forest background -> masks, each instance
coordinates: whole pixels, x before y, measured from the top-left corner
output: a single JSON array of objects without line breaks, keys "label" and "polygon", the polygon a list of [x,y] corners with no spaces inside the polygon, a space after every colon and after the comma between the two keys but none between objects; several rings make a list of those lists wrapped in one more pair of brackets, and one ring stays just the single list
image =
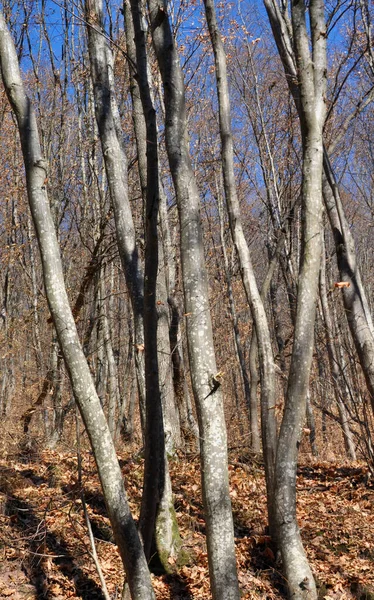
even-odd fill
[{"label": "forest background", "polygon": [[[48,597],[120,597],[121,561],[132,598],[173,597],[279,597],[287,588],[294,598],[370,597],[367,562],[372,558],[370,535],[359,537],[372,520],[374,369],[374,331],[372,321],[373,93],[372,5],[364,1],[298,3],[289,9],[285,2],[148,2],[61,2],[2,2],[0,57],[3,80],[0,109],[3,162],[1,172],[1,348],[0,399],[3,457],[0,475],[6,575],[20,563],[31,585],[25,593]],[[337,499],[323,499],[322,491],[347,495],[353,508],[341,507],[340,519],[349,523],[328,548],[319,519]],[[89,588],[86,563],[77,565],[73,549],[63,545],[53,530],[57,515],[96,565],[98,588]],[[303,465],[297,483],[314,491],[311,502],[300,499],[302,514],[314,519],[305,554],[296,522],[296,474],[299,446]],[[15,570],[13,580],[4,579],[5,597],[20,594],[22,574]],[[202,470],[202,502],[192,506]],[[106,585],[94,539],[100,555],[112,578]],[[337,484],[326,461],[340,463]],[[331,552],[341,571],[324,567]],[[104,502],[90,456],[90,447],[96,461]],[[288,549],[297,545],[296,570]],[[138,517],[142,546],[130,512]],[[111,566],[114,539],[120,551]],[[5,540],[18,532],[15,548]],[[78,517],[66,517],[73,505]]]}]

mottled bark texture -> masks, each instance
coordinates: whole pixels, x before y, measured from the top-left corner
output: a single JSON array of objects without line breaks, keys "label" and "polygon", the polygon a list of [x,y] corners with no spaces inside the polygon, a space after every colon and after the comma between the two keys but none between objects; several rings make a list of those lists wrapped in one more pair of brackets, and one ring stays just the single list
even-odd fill
[{"label": "mottled bark texture", "polygon": [[[290,597],[296,600],[303,600],[317,598],[315,582],[302,543],[296,517],[296,474],[298,451],[305,414],[314,341],[314,327],[321,251],[323,147],[322,134],[326,111],[325,100],[326,78],[326,32],[323,0],[310,0],[309,11],[310,42],[306,20],[306,2],[302,0],[292,4],[291,14],[292,24],[293,53],[297,67],[297,78],[290,83],[297,88],[303,151],[302,180],[302,228],[301,255],[293,347],[284,414],[278,440],[275,475],[275,493],[274,498],[276,515],[277,541],[281,554]],[[270,0],[264,0],[270,17],[277,4]],[[286,26],[290,24],[284,17],[278,25]],[[281,54],[287,74],[287,56]]]},{"label": "mottled bark texture", "polygon": [[[164,242],[162,234],[161,213],[166,200],[162,185],[159,166],[158,180],[159,192],[158,235],[158,252],[159,256],[157,280],[157,304],[158,326],[157,330],[158,344],[158,356],[160,387],[162,404],[166,450],[168,455],[172,456],[181,445],[181,436],[179,416],[175,401],[172,374],[171,355],[169,337],[169,314],[168,303],[167,274],[169,266],[165,260],[165,253]],[[126,46],[128,58],[130,75],[130,87],[133,109],[133,120],[138,161],[138,169],[144,205],[146,207],[147,197],[147,130],[146,121],[147,115],[144,114],[140,90],[141,81],[137,61],[137,55],[134,26],[131,13],[131,0],[124,0],[124,11],[126,38]],[[146,79],[149,83],[150,102],[152,102],[152,87],[151,70],[148,64],[147,56],[145,56]],[[148,216],[144,213],[144,221],[146,222]]]},{"label": "mottled bark texture", "polygon": [[251,260],[248,244],[243,231],[239,201],[236,188],[234,169],[233,147],[228,80],[227,76],[226,57],[217,23],[214,0],[204,0],[206,17],[215,59],[216,76],[219,110],[219,117],[224,188],[230,224],[231,233],[239,260],[241,275],[248,303],[250,307],[256,331],[260,370],[261,392],[261,419],[263,450],[268,498],[268,514],[270,531],[273,532],[273,512],[272,493],[274,485],[274,470],[277,432],[275,416],[275,371],[269,327],[265,310],[257,284]]},{"label": "mottled bark texture", "polygon": [[143,492],[140,519],[140,528],[147,560],[151,558],[151,546],[158,508],[165,487],[165,452],[163,420],[159,376],[159,370],[157,350],[157,327],[156,288],[158,269],[158,236],[157,227],[159,199],[158,143],[155,112],[150,95],[147,74],[145,38],[140,26],[140,15],[137,1],[131,1],[137,53],[137,75],[146,126],[146,152],[147,166],[145,220],[145,256],[144,321],[145,355],[146,400],[145,465]]},{"label": "mottled bark texture", "polygon": [[15,48],[2,14],[0,12],[0,61],[3,80],[7,95],[16,116],[20,137],[26,174],[28,198],[41,254],[44,282],[49,306],[69,375],[74,395],[88,433],[94,454],[109,516],[127,575],[132,597],[141,600],[150,600],[154,598],[148,567],[137,531],[129,509],[120,468],[118,462],[108,426],[95,389],[87,362],[84,356],[67,296],[57,238],[49,204],[46,186],[48,167],[41,151],[35,113],[23,87]]},{"label": "mottled bark texture", "polygon": [[[145,219],[146,228],[145,245],[145,285],[144,316],[146,387],[146,417],[145,462],[143,494],[140,516],[140,527],[146,555],[149,561],[156,553],[164,569],[168,570],[168,561],[171,557],[175,558],[180,546],[180,538],[173,505],[172,492],[165,446],[163,411],[166,407],[166,402],[162,403],[162,389],[166,383],[160,376],[167,377],[171,369],[160,368],[162,361],[159,351],[158,327],[162,326],[164,334],[162,338],[167,347],[162,350],[170,352],[168,340],[168,327],[163,322],[157,303],[156,295],[159,288],[159,253],[158,222],[161,184],[160,177],[156,115],[149,83],[146,38],[142,24],[142,2],[138,0],[131,0],[131,10],[134,29],[136,52],[137,79],[146,127],[146,196]],[[173,400],[172,386],[168,386]],[[170,430],[169,437],[173,437]]]},{"label": "mottled bark texture", "polygon": [[185,361],[184,361],[181,331],[180,325],[182,317],[182,311],[175,293],[172,290],[168,297],[168,302],[171,312],[171,319],[169,333],[170,346],[172,357],[173,380],[175,399],[179,414],[182,439],[183,437],[184,449],[188,452],[199,452],[200,443],[199,440],[199,429],[194,414],[190,395],[186,377]]},{"label": "mottled bark texture", "polygon": [[[181,434],[192,430],[198,440],[197,426],[192,416],[188,412],[188,392],[183,369],[183,363],[179,344],[175,345],[171,340],[172,335],[171,331],[176,326],[172,308],[176,306],[174,284],[175,276],[173,276],[175,269],[173,264],[174,258],[171,251],[171,244],[168,220],[166,195],[163,188],[160,176],[159,231],[159,252],[160,256],[157,294],[159,302],[158,307],[159,320],[158,335],[158,350],[163,408],[164,412],[164,423],[167,454],[172,455],[181,444]],[[124,0],[124,8],[126,43],[130,75],[130,89],[133,107],[133,120],[138,159],[138,168],[144,206],[146,203],[147,180],[146,133],[146,126],[137,78],[135,37],[131,14],[130,0]],[[148,77],[151,89],[152,73],[148,65]],[[169,299],[172,313],[171,319],[168,314],[168,307]],[[184,415],[190,415],[192,419],[184,419]],[[173,388],[170,384],[172,379]]]},{"label": "mottled bark texture", "polygon": [[217,371],[214,349],[209,301],[208,284],[204,253],[200,212],[200,199],[190,159],[186,115],[184,83],[177,50],[172,34],[166,3],[158,0],[150,0],[148,4],[152,38],[163,82],[165,107],[165,134],[168,157],[176,194],[180,220],[182,269],[187,325],[187,333],[192,385],[198,414],[201,445],[202,481],[211,587],[213,598],[217,600],[239,600],[239,593],[236,566],[232,514],[228,483],[227,442],[221,389],[216,379]]},{"label": "mottled bark texture", "polygon": [[[349,282],[350,286],[342,289],[344,307],[348,323],[370,395],[372,411],[374,412],[374,330],[370,311],[356,256],[355,243],[345,215],[344,208],[340,198],[339,189],[329,158],[328,153],[325,147],[324,159],[323,198],[334,237],[338,265],[341,281]],[[288,84],[300,115],[300,91],[297,84],[298,78],[290,23],[283,3],[281,9],[276,0],[264,0],[265,5],[274,36],[284,68]],[[355,112],[350,115],[347,122],[341,129],[345,130],[352,117],[365,107],[372,97],[370,93],[367,98],[358,104]],[[336,147],[342,133],[341,131],[334,140],[332,146]]]},{"label": "mottled bark texture", "polygon": [[143,305],[144,301],[144,278],[136,243],[135,231],[128,193],[127,168],[127,160],[114,88],[113,55],[102,28],[102,0],[86,0],[85,4],[87,25],[89,55],[94,94],[96,119],[98,127],[111,201],[114,214],[118,248],[134,315],[134,322],[135,344],[137,351],[135,355],[141,410],[144,418],[145,404],[145,383],[144,354],[142,350],[144,343]]}]

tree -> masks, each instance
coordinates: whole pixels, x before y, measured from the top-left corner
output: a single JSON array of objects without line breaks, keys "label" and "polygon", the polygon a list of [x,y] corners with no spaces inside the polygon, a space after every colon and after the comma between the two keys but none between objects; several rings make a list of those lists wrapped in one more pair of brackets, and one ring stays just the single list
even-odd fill
[{"label": "tree", "polygon": [[119,112],[114,91],[114,79],[113,56],[107,40],[104,35],[103,25],[102,4],[100,0],[87,0],[85,4],[91,74],[94,93],[96,118],[105,165],[106,174],[114,213],[118,248],[134,314],[134,323],[137,373],[142,417],[144,421],[145,401],[144,337],[143,311],[144,307],[144,276],[137,247],[134,223],[128,195],[127,164],[127,158],[122,137],[122,131]]},{"label": "tree", "polygon": [[[231,233],[239,259],[241,274],[246,297],[253,316],[258,344],[261,379],[261,415],[263,450],[266,474],[268,497],[268,507],[270,531],[274,534],[274,526],[272,496],[272,492],[274,485],[274,468],[276,449],[277,430],[275,416],[275,374],[271,340],[266,313],[257,285],[251,261],[248,244],[243,231],[240,208],[236,188],[234,169],[233,144],[232,137],[229,93],[225,53],[217,23],[215,11],[214,0],[204,0],[207,21],[215,58],[216,76],[218,96],[223,176],[225,194],[230,223]],[[256,389],[252,389],[252,393],[256,395]]]},{"label": "tree", "polygon": [[138,0],[132,0],[131,8],[135,39],[137,75],[140,95],[146,127],[146,159],[147,171],[146,175],[145,238],[145,263],[144,314],[145,349],[146,406],[145,466],[143,494],[140,518],[140,528],[146,555],[149,561],[156,550],[164,568],[168,571],[168,559],[176,557],[180,548],[180,539],[173,502],[165,443],[159,362],[158,334],[157,287],[157,280],[159,276],[159,247],[158,227],[161,183],[160,176],[158,135],[156,117],[148,76],[148,66],[145,35],[142,25],[142,6]]},{"label": "tree", "polygon": [[219,376],[215,360],[207,278],[201,226],[199,195],[189,153],[184,82],[177,49],[172,35],[166,1],[150,0],[148,6],[153,43],[162,78],[164,90],[166,147],[178,205],[180,224],[182,272],[187,323],[188,349],[193,391],[198,415],[201,447],[202,477],[210,576],[213,599],[237,600],[240,596],[236,571],[232,515],[228,484],[227,443]]},{"label": "tree", "polygon": [[69,375],[74,395],[87,430],[90,439],[96,462],[109,516],[127,575],[132,597],[141,600],[151,600],[154,596],[147,564],[138,534],[128,505],[121,472],[108,426],[95,389],[87,362],[82,350],[66,291],[59,249],[54,225],[51,214],[46,187],[48,168],[41,151],[35,113],[31,104],[24,90],[15,48],[2,13],[0,13],[0,63],[3,80],[7,95],[17,120],[25,168],[29,203],[38,240],[42,261],[44,282],[49,306]]},{"label": "tree", "polygon": [[[171,457],[181,443],[179,417],[174,396],[171,359],[170,354],[174,351],[170,348],[169,335],[170,323],[169,323],[167,274],[171,269],[173,258],[169,253],[164,233],[168,228],[168,217],[166,207],[166,199],[162,184],[161,169],[160,169],[158,181],[160,192],[159,210],[158,239],[159,268],[157,276],[157,314],[158,324],[157,333],[158,339],[157,346],[160,375],[160,388],[163,411],[166,451]],[[130,0],[125,0],[124,5],[124,14],[126,37],[126,51],[130,81],[130,91],[132,103],[132,111],[135,139],[137,151],[137,160],[139,179],[144,207],[142,212],[146,215],[142,218],[146,222],[147,174],[147,141],[146,120],[144,116],[138,79],[134,26],[131,13]],[[150,68],[147,61],[147,69],[149,81],[149,86],[152,92],[153,86]]]},{"label": "tree", "polygon": [[[324,202],[334,236],[340,280],[349,282],[351,286],[342,288],[342,294],[347,320],[369,391],[372,409],[374,412],[374,334],[373,325],[368,303],[357,259],[354,239],[350,230],[340,196],[338,183],[329,156],[329,149],[324,147],[323,164],[324,168],[323,191]],[[285,71],[288,84],[299,114],[301,110],[301,99],[297,84],[298,78],[295,51],[292,44],[292,36],[286,11],[280,8],[275,0],[264,0],[265,5],[278,49]],[[344,124],[338,138],[346,131],[353,117],[367,106],[372,99],[372,88],[359,103],[351,113]]]},{"label": "tree", "polygon": [[[323,0],[311,0],[309,7],[309,24],[311,35],[311,52],[306,21],[306,6],[304,0],[292,5],[291,11],[293,44],[292,50],[297,66],[297,74],[291,85],[297,90],[303,153],[302,178],[302,225],[301,260],[298,285],[294,340],[285,406],[278,442],[275,472],[275,489],[274,498],[276,517],[277,540],[281,553],[290,595],[296,599],[316,598],[317,594],[314,579],[303,548],[296,518],[296,477],[297,459],[302,427],[305,415],[313,348],[314,329],[321,251],[322,217],[323,129],[326,111],[325,99],[326,83],[326,30]],[[264,1],[269,13],[274,9],[269,0]]]}]

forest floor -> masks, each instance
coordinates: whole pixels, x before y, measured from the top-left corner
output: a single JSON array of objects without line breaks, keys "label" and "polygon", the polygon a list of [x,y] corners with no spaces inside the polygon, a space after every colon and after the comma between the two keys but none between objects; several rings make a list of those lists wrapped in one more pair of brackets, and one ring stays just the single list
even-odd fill
[{"label": "forest floor", "polygon": [[[9,459],[0,463],[0,598],[14,600],[103,600],[102,593],[90,549],[82,508],[82,489],[90,518],[102,569],[112,598],[120,600],[123,577],[120,560],[112,538],[93,458],[90,452],[83,453],[83,485],[78,484],[76,455],[70,452],[44,451],[31,460]],[[300,466],[298,474],[298,516],[307,553],[319,584],[319,598],[372,600],[374,593],[374,485],[368,478],[366,466],[326,463],[308,459]],[[266,531],[266,500],[263,468],[246,455],[230,455],[231,492],[234,515],[239,578],[243,599],[285,599],[285,586]],[[172,462],[171,469],[177,515],[184,546],[189,556],[187,563],[174,575],[152,576],[157,600],[209,599],[210,595],[198,457],[189,457]],[[141,495],[143,460],[124,452],[119,455],[133,515],[137,515]]]}]

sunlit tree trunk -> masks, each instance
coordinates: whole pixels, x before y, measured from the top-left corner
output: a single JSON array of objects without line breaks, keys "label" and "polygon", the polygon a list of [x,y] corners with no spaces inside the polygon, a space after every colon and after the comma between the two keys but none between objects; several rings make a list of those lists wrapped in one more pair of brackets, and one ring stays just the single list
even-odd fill
[{"label": "sunlit tree trunk", "polygon": [[206,16],[215,59],[216,75],[219,109],[219,116],[224,187],[232,236],[239,259],[241,274],[247,300],[250,306],[256,330],[260,368],[261,390],[261,417],[263,448],[268,495],[269,526],[273,530],[273,506],[271,500],[274,483],[274,468],[276,448],[275,391],[275,372],[270,333],[266,314],[256,281],[251,261],[248,244],[245,238],[242,225],[240,207],[235,182],[229,93],[226,63],[226,57],[217,23],[214,0],[204,0]]},{"label": "sunlit tree trunk", "polygon": [[284,414],[279,435],[277,451],[274,500],[276,514],[277,540],[281,553],[290,596],[296,600],[317,598],[315,582],[302,543],[296,517],[296,475],[298,452],[305,415],[314,340],[314,327],[321,251],[323,147],[322,133],[325,117],[326,65],[326,29],[324,15],[324,4],[322,0],[311,0],[309,10],[312,53],[309,48],[309,38],[306,20],[306,6],[303,0],[293,4],[291,13],[294,50],[297,66],[300,109],[300,120],[303,148],[302,185],[302,230],[301,251],[294,339]]},{"label": "sunlit tree trunk", "polygon": [[[340,198],[339,189],[329,158],[328,151],[324,148],[324,159],[323,198],[333,232],[341,281],[349,282],[350,286],[342,289],[343,299],[347,320],[364,375],[370,396],[372,410],[374,413],[374,335],[373,324],[357,260],[354,240],[347,221],[343,205]],[[297,108],[300,114],[301,107],[300,93],[297,85],[298,77],[294,50],[292,46],[292,34],[285,4],[280,6],[276,0],[264,0],[265,5],[274,36],[285,71],[288,84]],[[367,99],[358,105],[358,111],[363,109],[372,97],[370,93]]]},{"label": "sunlit tree trunk", "polygon": [[[157,302],[158,324],[157,334],[158,338],[158,358],[160,377],[160,386],[162,403],[166,449],[168,454],[172,456],[181,443],[179,416],[175,401],[172,374],[172,366],[169,337],[169,318],[167,280],[167,271],[169,267],[167,261],[172,260],[171,255],[164,260],[165,248],[162,232],[162,206],[166,201],[163,190],[160,171],[158,180],[159,190],[158,238],[159,268],[157,278]],[[133,108],[133,119],[138,160],[138,169],[143,201],[145,207],[147,199],[147,133],[146,120],[143,109],[140,90],[140,83],[137,71],[137,63],[134,26],[131,15],[130,0],[125,0],[124,5],[124,10],[127,51],[130,75],[130,86]],[[152,87],[151,70],[146,59],[147,78],[149,82],[150,94],[152,96]],[[146,214],[143,219],[146,221]]]},{"label": "sunlit tree trunk", "polygon": [[63,383],[63,359],[57,337],[54,331],[51,348],[51,364],[50,371],[51,375],[52,393],[53,417],[52,421],[53,425],[48,442],[48,448],[54,448],[61,439],[63,432],[64,421],[66,412],[65,411],[66,407],[63,406],[62,397]]},{"label": "sunlit tree trunk", "polygon": [[144,415],[145,398],[144,343],[143,307],[144,299],[144,278],[135,238],[135,231],[128,193],[127,168],[127,161],[114,87],[113,56],[107,40],[103,33],[102,0],[86,0],[87,27],[91,72],[94,90],[95,110],[110,195],[114,213],[118,248],[134,313],[134,324],[137,372],[141,409]]},{"label": "sunlit tree trunk", "polygon": [[352,433],[350,429],[348,415],[342,397],[346,396],[345,392],[346,384],[341,376],[339,365],[339,358],[337,354],[334,342],[332,320],[329,307],[326,286],[325,252],[323,242],[322,247],[323,251],[319,282],[319,289],[323,319],[325,326],[326,342],[329,361],[332,377],[335,397],[338,408],[341,426],[343,431],[345,448],[348,456],[351,460],[356,460],[355,446]]},{"label": "sunlit tree trunk", "polygon": [[306,418],[307,426],[309,430],[309,439],[312,452],[313,456],[318,456],[318,450],[316,442],[316,426],[313,408],[310,395],[310,390],[308,390],[306,400]]},{"label": "sunlit tree trunk", "polygon": [[45,288],[49,306],[66,364],[75,398],[87,430],[94,454],[109,516],[127,575],[132,597],[141,600],[150,600],[154,598],[148,567],[137,531],[129,509],[121,472],[107,423],[94,386],[88,365],[82,350],[66,291],[59,249],[46,188],[47,164],[41,152],[35,114],[32,106],[24,91],[15,48],[2,14],[0,12],[0,61],[3,80],[8,98],[17,119],[25,167],[28,197],[41,255]]},{"label": "sunlit tree trunk", "polygon": [[101,269],[100,285],[100,311],[101,329],[102,335],[101,342],[103,350],[102,359],[105,363],[105,367],[104,398],[107,396],[107,412],[108,424],[113,440],[115,439],[115,420],[116,408],[118,401],[119,392],[117,370],[111,339],[110,324],[108,314],[108,309],[105,290],[105,269]]},{"label": "sunlit tree trunk", "polygon": [[[149,560],[156,550],[163,567],[168,571],[168,560],[176,556],[180,546],[180,539],[173,502],[166,449],[169,443],[172,449],[174,432],[169,413],[167,420],[170,428],[166,433],[171,439],[165,440],[164,412],[173,408],[175,413],[173,390],[171,383],[170,362],[161,355],[162,351],[169,357],[170,349],[168,335],[168,319],[158,307],[157,292],[161,289],[159,267],[159,252],[163,247],[159,245],[158,226],[161,182],[160,177],[157,122],[149,81],[146,42],[146,38],[142,24],[142,3],[137,0],[131,0],[131,10],[134,28],[138,84],[146,127],[146,159],[147,171],[146,175],[145,238],[145,278],[144,311],[146,390],[146,426],[144,483],[140,519],[140,527],[146,556]],[[162,288],[164,302],[166,305],[166,292]],[[157,334],[160,328],[163,332],[162,338]],[[165,397],[164,402],[162,398],[162,387]],[[164,344],[159,348],[160,342]]]},{"label": "sunlit tree trunk", "polygon": [[342,288],[343,301],[349,327],[363,372],[370,396],[372,410],[374,415],[374,331],[372,319],[356,256],[355,243],[346,218],[341,200],[337,183],[326,151],[324,157],[324,170],[326,176],[323,183],[323,191],[326,209],[334,236],[340,281],[348,283],[349,286]]},{"label": "sunlit tree trunk", "polygon": [[214,600],[239,600],[239,590],[236,569],[232,514],[228,483],[227,442],[222,397],[215,358],[209,301],[208,284],[203,245],[199,195],[189,153],[184,82],[178,54],[171,30],[166,1],[150,0],[148,4],[153,43],[163,82],[165,111],[165,131],[167,151],[178,204],[181,234],[181,254],[189,355],[193,391],[197,408],[200,430],[203,497],[204,501],[211,589]]},{"label": "sunlit tree trunk", "polygon": [[[233,329],[234,340],[238,362],[240,367],[242,378],[244,391],[245,401],[250,418],[251,436],[251,446],[254,451],[259,451],[259,446],[260,442],[258,428],[257,403],[256,401],[255,419],[251,411],[250,399],[251,395],[250,381],[244,354],[244,350],[240,334],[238,317],[235,304],[232,282],[224,232],[225,225],[221,195],[218,184],[216,185],[217,193],[217,200],[219,221],[220,241],[222,249],[224,269],[227,287],[228,298],[230,310]],[[256,447],[256,439],[254,439],[253,433],[255,426],[257,429],[257,435],[258,447]],[[257,383],[256,385],[256,396],[257,394]]]}]

